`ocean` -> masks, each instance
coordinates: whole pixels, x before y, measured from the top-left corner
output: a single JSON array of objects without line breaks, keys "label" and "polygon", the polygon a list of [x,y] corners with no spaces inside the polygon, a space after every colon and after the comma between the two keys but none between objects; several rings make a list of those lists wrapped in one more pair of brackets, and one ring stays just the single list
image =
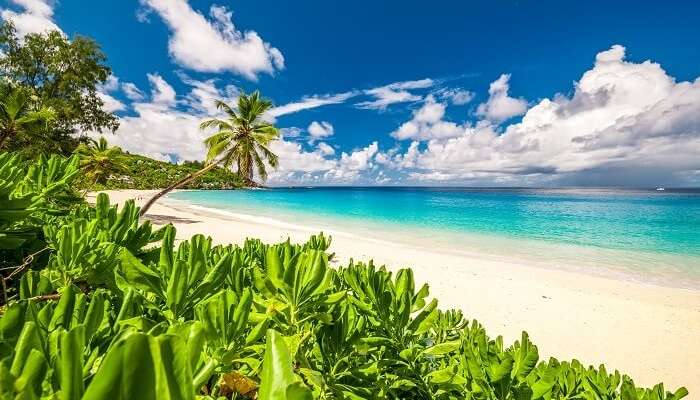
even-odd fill
[{"label": "ocean", "polygon": [[700,289],[700,189],[619,189],[597,188],[535,189],[529,188],[419,188],[397,187],[315,187],[311,188],[279,188],[255,190],[213,191],[182,191],[170,194],[169,199],[226,212],[271,218],[282,222],[334,231],[346,231],[383,240],[402,242],[435,250],[471,254],[494,258],[516,258],[554,268],[574,268],[597,274],[618,276],[660,284]]}]

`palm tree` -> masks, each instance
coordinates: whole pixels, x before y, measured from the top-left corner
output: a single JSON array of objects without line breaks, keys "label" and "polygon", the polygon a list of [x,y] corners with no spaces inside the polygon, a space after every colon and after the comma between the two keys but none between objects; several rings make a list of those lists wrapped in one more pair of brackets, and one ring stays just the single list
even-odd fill
[{"label": "palm tree", "polygon": [[0,150],[7,140],[23,133],[28,134],[32,134],[36,132],[41,128],[46,128],[50,122],[55,119],[55,112],[50,108],[44,107],[36,108],[34,99],[29,95],[25,89],[11,84],[4,84],[0,90]]},{"label": "palm tree", "polygon": [[127,169],[122,151],[119,147],[113,146],[109,146],[107,141],[104,137],[100,137],[99,140],[89,139],[88,143],[79,145],[74,152],[80,156],[80,166],[87,180],[93,183],[86,188],[86,192],[96,184],[105,184],[110,175],[123,172]]},{"label": "palm tree", "polygon": [[247,186],[259,186],[254,180],[255,172],[262,181],[267,179],[266,163],[275,169],[278,164],[278,158],[268,147],[271,142],[279,138],[279,131],[275,126],[262,120],[263,114],[272,107],[272,103],[268,100],[261,97],[258,90],[249,95],[243,93],[239,96],[236,111],[220,99],[216,102],[217,108],[226,114],[226,118],[206,120],[200,124],[200,129],[217,128],[217,132],[205,140],[208,150],[205,162],[205,167],[168,187],[156,194],[141,208],[140,215],[144,215],[151,206],[161,197],[171,191],[188,183],[217,166],[231,168],[235,163],[239,175]]}]

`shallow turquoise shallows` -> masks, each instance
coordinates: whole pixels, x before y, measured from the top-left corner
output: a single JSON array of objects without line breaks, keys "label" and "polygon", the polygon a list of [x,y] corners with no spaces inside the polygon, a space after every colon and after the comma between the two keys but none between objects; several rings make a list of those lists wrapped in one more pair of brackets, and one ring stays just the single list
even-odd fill
[{"label": "shallow turquoise shallows", "polygon": [[[600,189],[474,189],[440,188],[335,188],[286,188],[258,190],[220,191],[188,191],[173,193],[168,198],[236,213],[269,217],[300,225],[330,227],[340,231],[346,229],[370,233],[382,231],[393,232],[399,237],[422,241],[426,245],[444,245],[455,250],[481,250],[490,246],[476,246],[475,243],[498,243],[500,239],[519,244],[522,253],[563,252],[569,257],[581,255],[582,261],[596,262],[595,254],[609,266],[620,265],[668,272],[672,270],[700,278],[700,190],[694,189],[658,191],[652,190]],[[544,250],[536,246],[552,245]],[[504,253],[502,245],[493,245]]]}]

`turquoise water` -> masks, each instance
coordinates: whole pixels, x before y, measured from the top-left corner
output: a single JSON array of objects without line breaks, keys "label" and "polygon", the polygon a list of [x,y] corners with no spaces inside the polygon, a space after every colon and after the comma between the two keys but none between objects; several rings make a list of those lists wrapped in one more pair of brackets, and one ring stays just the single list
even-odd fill
[{"label": "turquoise water", "polygon": [[[391,232],[406,238],[467,251],[488,248],[494,253],[510,251],[497,244],[503,238],[518,252],[538,258],[537,252],[559,252],[569,257],[580,257],[582,265],[599,264],[604,258],[606,266],[620,265],[666,273],[670,271],[700,277],[700,190],[691,189],[658,191],[652,190],[588,189],[466,189],[444,188],[297,188],[227,191],[188,191],[173,193],[169,198],[203,206],[239,213],[270,217],[302,225],[320,224],[338,229],[363,230],[367,233]],[[544,262],[549,258],[539,255]]]}]

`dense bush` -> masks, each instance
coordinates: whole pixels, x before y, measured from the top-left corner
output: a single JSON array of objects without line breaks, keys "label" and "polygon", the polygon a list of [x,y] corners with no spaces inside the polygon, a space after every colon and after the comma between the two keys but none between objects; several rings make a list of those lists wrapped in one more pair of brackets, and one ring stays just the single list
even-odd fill
[{"label": "dense bush", "polygon": [[680,399],[688,393],[684,388],[670,394],[660,384],[651,389],[637,388],[629,377],[573,362],[542,361],[526,333],[510,347],[500,337],[491,339],[479,323],[467,320],[460,311],[437,309],[437,300],[430,300],[427,285],[416,287],[410,268],[393,273],[371,264],[353,263],[337,270],[328,267],[329,238],[319,235],[302,245],[287,242],[269,246],[253,239],[239,245],[216,246],[202,234],[177,243],[172,225],[155,231],[149,223],[140,224],[132,201],[119,210],[100,194],[94,207],[79,206],[69,216],[46,221],[43,231],[50,255],[46,263],[8,280],[9,300],[0,317],[0,398],[121,399],[256,398],[260,399]]},{"label": "dense bush", "polygon": [[[98,190],[111,189],[154,189],[165,188],[174,182],[187,176],[201,169],[203,165],[198,162],[186,162],[182,164],[177,164],[156,160],[143,156],[126,153],[123,157],[126,169],[124,173],[112,176],[108,180],[106,185],[93,185],[93,182],[78,180],[77,185],[81,187],[90,187]],[[243,183],[238,174],[223,168],[215,168],[182,187],[188,189],[233,189],[242,187]]]}]

